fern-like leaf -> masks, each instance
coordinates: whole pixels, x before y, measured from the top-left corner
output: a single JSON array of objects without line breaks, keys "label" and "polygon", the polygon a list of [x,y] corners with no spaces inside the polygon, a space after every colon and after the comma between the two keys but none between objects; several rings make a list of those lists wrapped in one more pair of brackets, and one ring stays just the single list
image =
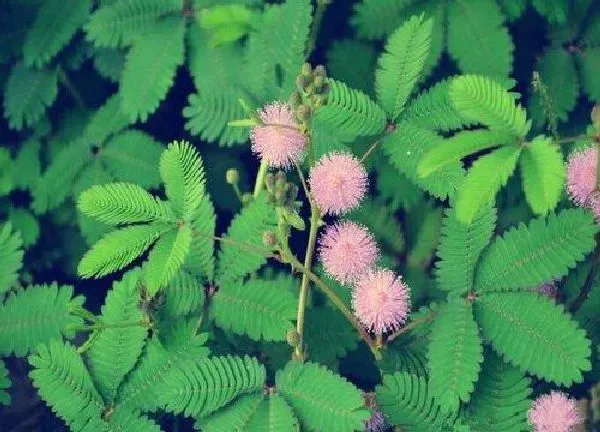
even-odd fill
[{"label": "fern-like leaf", "polygon": [[418,166],[417,172],[419,176],[425,177],[450,163],[458,161],[474,153],[506,143],[511,141],[511,136],[505,133],[501,132],[485,130],[477,130],[473,131],[465,131],[458,133],[445,141],[445,144],[434,147],[423,157]]},{"label": "fern-like leaf", "polygon": [[442,431],[445,425],[453,423],[453,416],[440,410],[435,402],[429,389],[426,377],[412,373],[402,372],[397,372],[392,375],[384,375],[382,384],[376,388],[377,407],[385,414],[392,424],[400,427],[404,430],[415,432]]},{"label": "fern-like leaf", "polygon": [[98,389],[105,401],[109,402],[114,400],[118,389],[125,376],[134,366],[142,351],[147,334],[147,329],[141,325],[143,315],[138,305],[139,301],[139,285],[141,281],[141,270],[137,269],[126,274],[122,280],[114,283],[106,298],[105,304],[102,308],[101,322],[108,325],[113,324],[140,322],[140,325],[121,328],[109,327],[101,330],[88,354],[90,371]]},{"label": "fern-like leaf", "polygon": [[522,149],[516,146],[506,146],[498,149],[489,154],[478,159],[473,165],[469,171],[457,195],[456,208],[456,213],[458,220],[466,224],[470,224],[481,210],[483,208],[492,204],[498,191],[505,185],[514,171]]},{"label": "fern-like leaf", "polygon": [[150,253],[145,268],[145,280],[148,293],[152,296],[169,283],[181,268],[190,249],[192,237],[192,230],[188,223],[181,226],[176,230],[171,230],[160,238]]},{"label": "fern-like leaf", "polygon": [[290,291],[282,289],[277,280],[268,280],[254,279],[244,284],[240,283],[230,283],[220,285],[219,290],[212,299],[211,306],[211,315],[218,326],[228,329],[238,334],[245,334],[254,340],[285,341],[287,332],[294,328],[293,321],[296,317],[296,297]]},{"label": "fern-like leaf", "polygon": [[176,214],[186,220],[189,220],[199,205],[205,193],[205,176],[203,164],[197,152],[192,145],[185,141],[179,142],[175,141],[168,146],[161,156],[159,168],[161,176],[165,184],[165,188],[168,199]]},{"label": "fern-like leaf", "polygon": [[115,83],[119,83],[126,59],[125,52],[119,49],[103,48],[96,48],[93,59],[94,66],[99,75]]},{"label": "fern-like leaf", "polygon": [[527,201],[534,213],[543,215],[553,210],[559,202],[564,187],[565,173],[565,167],[562,154],[559,148],[553,144],[551,139],[541,136],[535,138],[526,146],[520,159],[520,165],[523,182],[523,187]]},{"label": "fern-like leaf", "polygon": [[157,188],[161,182],[158,169],[160,157],[164,149],[163,146],[149,135],[139,130],[126,130],[109,139],[98,156],[102,163],[114,178],[120,181],[134,183],[145,188]]},{"label": "fern-like leaf", "polygon": [[407,107],[401,116],[401,120],[422,128],[438,131],[445,132],[472,125],[474,121],[463,116],[453,105],[449,97],[449,90],[452,79],[439,82],[416,97]]},{"label": "fern-like leaf", "polygon": [[576,264],[584,259],[585,255],[593,250],[596,245],[594,237],[598,230],[592,215],[580,209],[563,210],[557,214],[551,213],[548,218],[539,218],[532,221],[526,226],[522,224],[508,231],[501,237],[497,237],[483,254],[477,269],[475,288],[478,292],[529,289],[534,288],[542,283],[565,276]]},{"label": "fern-like leaf", "polygon": [[258,198],[242,209],[241,213],[234,218],[225,236],[226,240],[221,243],[221,248],[219,252],[216,279],[221,285],[231,282],[243,277],[249,273],[258,269],[265,263],[268,252],[264,247],[262,240],[263,232],[276,229],[276,219],[274,207],[266,201],[265,194],[261,194]]},{"label": "fern-like leaf", "polygon": [[167,412],[182,413],[187,416],[200,417],[206,416],[218,410],[240,395],[261,390],[265,384],[266,378],[266,370],[256,359],[248,357],[214,357],[184,364],[170,373],[164,387],[159,393],[159,402]]},{"label": "fern-like leaf", "polygon": [[165,301],[162,311],[170,318],[184,316],[199,310],[205,302],[205,293],[204,288],[198,279],[185,271],[180,271],[173,277],[164,289]]},{"label": "fern-like leaf", "polygon": [[293,408],[303,426],[308,430],[322,430],[337,432],[362,429],[363,423],[369,416],[369,412],[364,406],[360,391],[353,385],[340,376],[315,363],[290,361],[284,369],[277,372],[276,381],[277,388],[280,393]]},{"label": "fern-like leaf", "polygon": [[328,99],[326,104],[318,109],[316,115],[323,122],[337,132],[349,136],[344,139],[346,141],[352,141],[360,136],[368,136],[380,134],[384,130],[386,123],[386,114],[381,108],[366,95],[360,91],[351,89],[343,83],[335,80],[328,80],[331,88],[328,94]]},{"label": "fern-like leaf", "polygon": [[527,414],[531,406],[530,394],[531,396],[530,379],[518,369],[503,362],[501,358],[489,350],[485,353],[485,359],[480,376],[466,411],[468,422],[475,430],[486,430],[502,432],[523,432],[531,430],[527,420]]},{"label": "fern-like leaf", "polygon": [[47,0],[40,7],[35,21],[29,30],[23,46],[23,58],[26,66],[40,68],[44,66],[67,45],[80,26],[86,22],[89,16],[90,0]]},{"label": "fern-like leaf", "polygon": [[585,331],[579,328],[576,322],[563,311],[562,305],[557,305],[551,300],[532,292],[520,292],[516,293],[487,293],[480,297],[475,304],[475,315],[484,336],[490,340],[495,350],[516,366],[541,378],[568,386],[575,382],[580,382],[584,379],[582,373],[591,369],[590,357],[591,353],[590,341],[586,337]]},{"label": "fern-like leaf", "polygon": [[512,55],[514,48],[512,40],[504,23],[504,17],[495,0],[479,0],[475,1],[463,0],[456,0],[448,3],[448,34],[447,38],[448,52],[457,62],[461,70],[466,73],[474,73],[504,79],[511,75],[512,67]]},{"label": "fern-like leaf", "polygon": [[191,222],[192,236],[192,241],[188,255],[184,264],[184,268],[196,276],[206,278],[212,281],[214,277],[215,268],[214,247],[215,242],[214,238],[216,226],[216,217],[214,207],[208,195],[206,195],[196,210],[196,212]]},{"label": "fern-like leaf", "polygon": [[108,225],[118,225],[145,222],[161,221],[169,222],[175,219],[167,203],[154,197],[142,188],[134,184],[126,183],[110,183],[103,185],[96,185],[85,191],[80,196],[78,202],[78,208],[84,214]]},{"label": "fern-like leaf", "polygon": [[417,168],[424,154],[436,147],[445,145],[443,138],[430,130],[418,128],[409,123],[403,122],[398,125],[396,131],[385,138],[382,143],[383,149],[388,156],[392,165],[399,171],[420,187],[438,198],[444,199],[449,196],[453,196],[464,178],[464,171],[459,160],[447,165],[426,178],[422,178],[417,175]]},{"label": "fern-like leaf", "polygon": [[432,20],[414,16],[403,24],[390,36],[384,52],[379,59],[375,85],[378,100],[391,119],[396,119],[403,109],[419,78],[429,54],[431,42]]},{"label": "fern-like leaf", "polygon": [[465,117],[474,122],[479,122],[493,129],[507,132],[519,137],[524,137],[528,132],[531,126],[531,122],[527,120],[525,110],[520,106],[516,106],[514,98],[498,83],[487,77],[476,75],[464,75],[454,79],[450,85],[450,99],[458,111]]},{"label": "fern-like leaf", "polygon": [[129,411],[120,407],[108,411],[108,415],[105,415],[104,418],[93,420],[87,424],[87,426],[80,432],[161,432],[162,430],[155,422],[136,412]]},{"label": "fern-like leaf", "polygon": [[180,374],[184,368],[194,364],[207,356],[209,351],[204,345],[208,339],[206,334],[196,334],[196,328],[197,320],[189,321],[179,320],[173,323],[173,327],[168,329],[164,336],[165,342],[161,342],[156,335],[146,344],[145,351],[137,365],[127,377],[117,396],[116,404],[131,411],[150,411],[160,407],[161,393],[169,384],[169,376]]},{"label": "fern-like leaf", "polygon": [[5,84],[3,105],[5,118],[7,119],[10,127],[14,129],[21,130],[26,127],[34,126],[40,119],[48,107],[53,103],[57,96],[58,92],[58,78],[57,71],[48,69],[35,70],[27,68],[22,61],[14,64],[8,79]]},{"label": "fern-like leaf", "polygon": [[123,111],[133,121],[139,119],[144,122],[158,107],[160,103],[166,96],[174,81],[176,70],[184,61],[184,45],[185,23],[183,17],[166,17],[147,29],[137,38],[127,57],[126,64],[121,77],[120,88]]},{"label": "fern-like leaf", "polygon": [[138,257],[145,251],[163,234],[171,230],[173,226],[158,222],[145,225],[135,225],[122,228],[110,232],[104,236],[83,256],[78,266],[78,274],[82,277],[87,278],[94,277],[98,278],[119,270],[125,267]]},{"label": "fern-like leaf", "polygon": [[184,3],[180,0],[120,0],[101,7],[93,14],[86,26],[87,38],[93,41],[95,47],[109,47],[113,48],[129,44],[141,33],[149,29],[157,20],[166,15],[182,10]]},{"label": "fern-like leaf", "polygon": [[59,286],[55,283],[51,285],[36,285],[20,291],[11,293],[0,308],[0,353],[6,355],[13,353],[18,356],[23,356],[31,352],[41,343],[46,343],[63,337],[72,338],[74,335],[72,327],[84,324],[83,320],[71,314],[70,310],[81,306],[84,300],[82,296],[73,297],[73,286]]},{"label": "fern-like leaf", "polygon": [[465,224],[459,221],[456,216],[456,209],[447,210],[443,223],[441,239],[437,253],[440,261],[436,262],[436,274],[439,287],[444,290],[452,292],[465,293],[473,290],[475,271],[480,255],[489,242],[494,231],[496,219],[496,211],[493,207],[489,210],[480,212],[471,224]]},{"label": "fern-like leaf", "polygon": [[431,341],[429,345],[428,360],[430,375],[429,385],[433,397],[443,410],[453,413],[457,413],[461,402],[469,401],[479,374],[483,360],[483,349],[477,325],[473,317],[472,305],[463,299],[450,300],[438,313],[431,330]]},{"label": "fern-like leaf", "polygon": [[595,74],[600,67],[600,62],[599,58],[600,54],[600,47],[598,41],[596,45],[585,50],[576,57],[577,63],[579,67],[582,87],[583,90],[591,100],[596,102],[600,101],[600,84],[599,84]]},{"label": "fern-like leaf", "polygon": [[23,265],[23,244],[21,235],[18,231],[14,231],[10,222],[0,226],[0,295],[9,290],[18,281],[18,273]]},{"label": "fern-like leaf", "polygon": [[61,341],[52,341],[46,345],[41,345],[37,353],[28,359],[34,369],[30,373],[33,383],[42,399],[46,401],[57,415],[65,421],[73,431],[79,431],[84,429],[88,423],[100,419],[104,406],[102,399],[95,388],[92,380],[76,348],[69,344]]},{"label": "fern-like leaf", "polygon": [[292,410],[283,397],[274,392],[268,395],[260,394],[254,394],[241,396],[231,404],[208,417],[196,423],[196,427],[205,432],[218,432],[222,431],[241,432],[286,432],[299,430],[298,422]]},{"label": "fern-like leaf", "polygon": [[406,17],[406,10],[413,2],[413,0],[363,0],[354,5],[354,14],[351,21],[361,38],[370,39],[382,39],[389,34],[396,30]]}]

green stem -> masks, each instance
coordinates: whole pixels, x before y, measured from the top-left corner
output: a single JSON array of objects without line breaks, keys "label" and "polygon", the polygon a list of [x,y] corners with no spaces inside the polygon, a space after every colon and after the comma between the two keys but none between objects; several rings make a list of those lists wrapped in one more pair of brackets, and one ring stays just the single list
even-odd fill
[{"label": "green stem", "polygon": [[418,318],[412,321],[407,325],[394,333],[388,337],[386,342],[389,343],[398,337],[405,333],[410,331],[418,326],[433,320],[437,312],[432,310],[430,313],[424,316]]},{"label": "green stem", "polygon": [[58,74],[58,79],[65,87],[69,92],[79,107],[80,108],[86,110],[86,105],[83,98],[66,73],[63,68],[59,66],[57,70]]},{"label": "green stem", "polygon": [[107,323],[99,322],[99,323],[86,326],[82,326],[80,329],[84,331],[87,330],[98,330],[102,331],[111,328],[124,328],[141,326],[144,327],[150,327],[150,323],[143,321],[134,321],[132,322],[111,323]]},{"label": "green stem", "polygon": [[303,341],[306,303],[309,285],[309,276],[307,272],[310,272],[313,257],[316,244],[316,240],[319,226],[320,216],[320,212],[316,206],[311,206],[311,212],[309,238],[303,268],[308,271],[303,273],[300,290],[297,315],[297,332],[299,336],[299,343],[295,349],[294,356],[299,359],[303,359],[304,355],[304,339]]},{"label": "green stem", "polygon": [[309,41],[307,45],[306,57],[309,57],[312,52],[316,46],[317,37],[321,26],[324,14],[327,8],[332,1],[333,0],[317,0],[317,4],[309,38]]},{"label": "green stem", "polygon": [[253,194],[254,199],[258,198],[263,188],[265,183],[265,179],[268,171],[268,164],[263,160],[260,165],[259,171],[258,171],[255,183]]},{"label": "green stem", "polygon": [[292,255],[288,255],[286,257],[295,270],[301,272],[322,291],[353,326],[358,332],[361,338],[369,347],[374,356],[378,360],[382,357],[374,341],[346,306],[342,299],[318,276],[299,262],[296,257]]}]

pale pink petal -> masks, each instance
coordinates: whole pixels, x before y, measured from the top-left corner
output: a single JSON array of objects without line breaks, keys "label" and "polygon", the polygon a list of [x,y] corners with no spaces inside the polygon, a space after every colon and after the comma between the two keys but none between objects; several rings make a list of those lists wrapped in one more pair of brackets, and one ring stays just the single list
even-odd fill
[{"label": "pale pink petal", "polygon": [[534,402],[528,413],[528,420],[534,432],[571,432],[574,426],[582,422],[582,418],[577,408],[574,400],[567,397],[564,393],[553,391],[549,394],[543,395],[537,398]]}]

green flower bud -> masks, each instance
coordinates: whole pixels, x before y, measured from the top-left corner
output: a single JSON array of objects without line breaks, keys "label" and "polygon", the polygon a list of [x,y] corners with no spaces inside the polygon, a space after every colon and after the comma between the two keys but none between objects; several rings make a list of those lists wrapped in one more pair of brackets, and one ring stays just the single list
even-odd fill
[{"label": "green flower bud", "polygon": [[301,92],[295,91],[291,94],[290,99],[290,105],[294,108],[301,104],[302,102],[302,98],[300,93]]},{"label": "green flower bud", "polygon": [[326,77],[327,75],[326,68],[322,65],[317,65],[314,70],[314,75],[317,77]]},{"label": "green flower bud", "polygon": [[236,168],[231,168],[226,171],[226,182],[231,185],[237,184],[239,181],[239,173]]},{"label": "green flower bud", "polygon": [[286,334],[286,339],[289,345],[294,348],[298,346],[300,342],[300,337],[298,333],[295,329],[290,329]]},{"label": "green flower bud", "polygon": [[278,171],[275,175],[275,189],[278,190],[283,188],[287,182],[287,178],[286,175],[284,171]]},{"label": "green flower bud", "polygon": [[303,121],[307,120],[309,119],[311,114],[311,110],[309,106],[307,105],[303,104],[297,107],[296,114],[298,120]]},{"label": "green flower bud", "polygon": [[242,203],[243,205],[247,205],[249,203],[253,200],[253,195],[250,193],[245,193],[242,197]]},{"label": "green flower bud", "polygon": [[307,77],[312,77],[313,72],[310,63],[304,63],[302,66],[301,71],[301,75]]}]

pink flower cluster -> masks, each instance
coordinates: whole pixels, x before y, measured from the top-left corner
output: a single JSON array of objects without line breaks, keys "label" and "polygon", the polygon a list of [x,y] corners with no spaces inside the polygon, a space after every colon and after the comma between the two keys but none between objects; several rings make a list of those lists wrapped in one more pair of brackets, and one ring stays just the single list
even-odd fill
[{"label": "pink flower cluster", "polygon": [[600,192],[597,187],[596,175],[598,154],[598,149],[593,147],[572,154],[569,159],[567,166],[567,191],[572,201],[578,206],[591,209],[594,213],[597,220],[600,220]]},{"label": "pink flower cluster", "polygon": [[534,432],[569,432],[573,430],[574,426],[582,422],[582,418],[577,408],[574,400],[567,397],[564,393],[553,391],[549,394],[543,395],[536,399],[528,413],[528,420]]},{"label": "pink flower cluster", "polygon": [[[329,275],[344,285],[349,284],[353,287],[352,300],[355,315],[366,328],[378,334],[398,329],[407,319],[410,309],[408,288],[401,278],[389,270],[376,268],[379,251],[376,240],[366,227],[351,221],[342,221],[327,227],[319,240],[319,254],[325,270]],[[351,155],[340,153],[332,153],[325,156],[319,160],[311,172],[309,183],[313,197],[320,209],[325,213],[339,215],[358,206],[366,191],[367,185],[367,172],[360,162]]]}]

